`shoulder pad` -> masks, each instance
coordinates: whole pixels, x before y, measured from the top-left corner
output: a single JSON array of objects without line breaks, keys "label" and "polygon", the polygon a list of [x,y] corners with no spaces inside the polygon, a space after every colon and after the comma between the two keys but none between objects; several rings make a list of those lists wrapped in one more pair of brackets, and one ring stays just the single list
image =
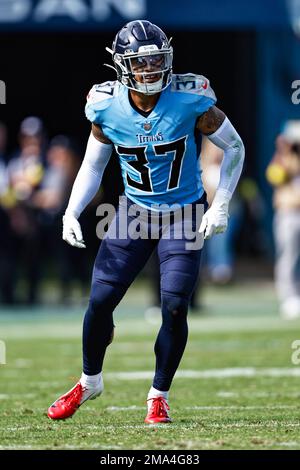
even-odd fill
[{"label": "shoulder pad", "polygon": [[112,102],[112,98],[116,95],[118,90],[117,81],[108,81],[101,84],[97,84],[93,86],[87,96],[87,102],[85,108],[85,113],[87,118],[92,122],[97,122],[100,116],[102,111],[106,109],[110,106]]},{"label": "shoulder pad", "polygon": [[197,95],[201,95],[209,98],[216,99],[215,94],[211,87],[210,88],[210,83],[208,79],[202,75],[193,74],[189,73],[187,74],[179,74],[173,75],[172,80],[172,91],[177,92],[189,93]]},{"label": "shoulder pad", "polygon": [[92,105],[98,103],[102,101],[107,100],[113,97],[115,92],[116,88],[117,81],[107,81],[100,84],[96,84],[92,87],[87,96],[87,103],[88,105]]}]

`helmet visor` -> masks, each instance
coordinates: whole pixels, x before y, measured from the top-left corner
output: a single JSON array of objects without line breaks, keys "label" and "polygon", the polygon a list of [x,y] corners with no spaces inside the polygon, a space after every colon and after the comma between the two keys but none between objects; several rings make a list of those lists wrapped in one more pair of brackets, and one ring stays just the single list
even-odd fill
[{"label": "helmet visor", "polygon": [[132,58],[131,61],[131,70],[134,74],[135,73],[143,72],[148,69],[153,69],[156,71],[163,71],[165,68],[165,55],[163,54],[154,54],[156,55],[141,56]]},{"label": "helmet visor", "polygon": [[149,73],[154,73],[158,74],[166,71],[170,69],[172,65],[172,57],[169,51],[163,51],[161,52],[157,52],[154,54],[135,54],[134,56],[124,57],[124,61],[126,62],[127,68],[130,72],[134,75]]}]

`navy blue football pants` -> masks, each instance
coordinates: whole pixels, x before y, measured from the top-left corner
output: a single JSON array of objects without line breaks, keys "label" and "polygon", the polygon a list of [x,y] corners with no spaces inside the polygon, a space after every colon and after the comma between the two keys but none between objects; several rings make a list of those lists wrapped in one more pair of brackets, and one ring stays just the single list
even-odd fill
[{"label": "navy blue football pants", "polygon": [[[112,338],[114,326],[113,319],[113,311],[122,299],[128,288],[144,266],[154,249],[157,248],[160,267],[162,322],[155,344],[156,366],[153,385],[157,390],[168,391],[174,375],[180,362],[186,345],[188,333],[187,316],[189,300],[195,286],[198,275],[201,253],[201,246],[196,249],[190,249],[186,242],[191,242],[191,230],[195,233],[200,224],[202,215],[207,206],[205,194],[201,199],[190,205],[190,215],[183,217],[184,223],[189,227],[178,236],[178,228],[181,224],[180,220],[174,221],[172,217],[168,223],[162,222],[162,215],[156,215],[156,219],[150,223],[149,219],[142,225],[141,232],[147,233],[148,237],[133,239],[130,235],[125,239],[121,237],[118,230],[114,233],[115,228],[126,211],[132,207],[134,203],[125,196],[119,206],[115,217],[101,244],[95,261],[89,305],[85,315],[83,327],[83,372],[88,375],[95,375],[101,371],[106,349]],[[136,216],[128,216],[127,225],[136,220]],[[143,216],[150,216],[150,212],[142,208]],[[158,232],[152,231],[152,240],[149,235],[155,225]],[[164,237],[166,233],[166,226],[169,233]],[[196,207],[200,208],[197,213]]]}]

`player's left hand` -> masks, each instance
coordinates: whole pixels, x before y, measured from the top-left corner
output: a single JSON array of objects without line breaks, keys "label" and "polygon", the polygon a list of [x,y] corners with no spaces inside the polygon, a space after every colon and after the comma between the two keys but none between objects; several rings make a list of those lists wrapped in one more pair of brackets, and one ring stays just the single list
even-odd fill
[{"label": "player's left hand", "polygon": [[213,201],[211,207],[207,210],[203,216],[201,224],[199,229],[199,233],[204,235],[204,239],[209,239],[212,235],[225,232],[227,228],[228,222],[228,211],[229,201]]}]

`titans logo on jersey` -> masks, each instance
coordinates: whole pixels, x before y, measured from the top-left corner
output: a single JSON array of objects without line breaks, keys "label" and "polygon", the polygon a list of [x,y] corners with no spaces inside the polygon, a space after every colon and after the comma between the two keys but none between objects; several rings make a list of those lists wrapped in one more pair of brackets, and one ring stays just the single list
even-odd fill
[{"label": "titans logo on jersey", "polygon": [[170,86],[162,92],[156,105],[146,118],[131,106],[128,96],[128,88],[116,81],[94,85],[88,96],[85,110],[87,118],[93,123],[100,125],[106,137],[112,141],[119,156],[126,195],[133,201],[141,206],[153,209],[153,205],[171,204],[178,204],[182,206],[193,202],[199,199],[203,193],[197,146],[195,139],[195,126],[197,118],[215,104],[216,98],[207,78],[200,75],[190,74],[174,75]]}]

